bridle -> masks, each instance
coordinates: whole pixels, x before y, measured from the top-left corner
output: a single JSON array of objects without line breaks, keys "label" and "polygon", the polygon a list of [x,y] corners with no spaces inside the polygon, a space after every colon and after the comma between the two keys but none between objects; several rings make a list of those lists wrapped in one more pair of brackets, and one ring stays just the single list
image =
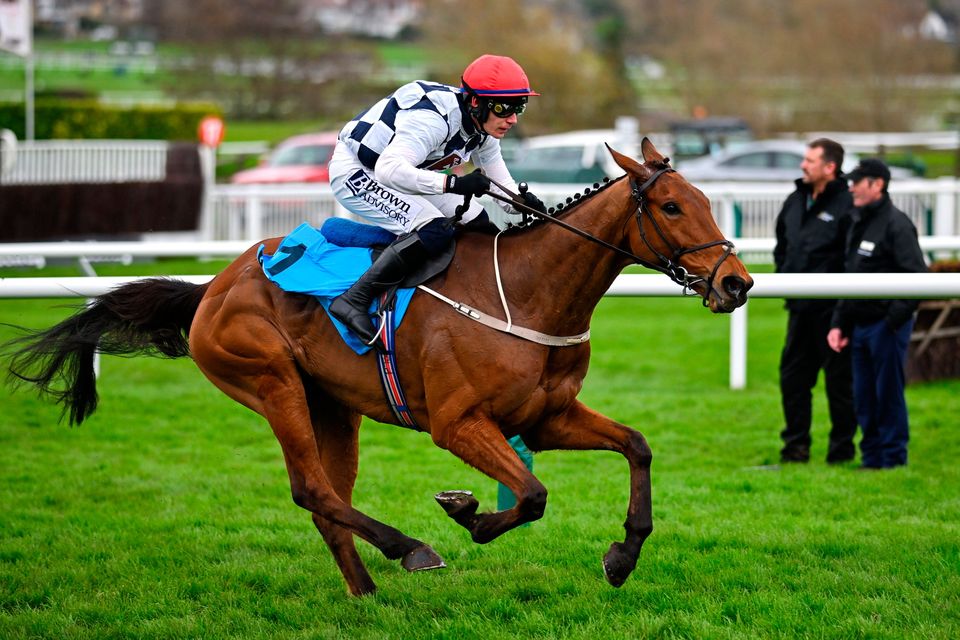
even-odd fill
[{"label": "bridle", "polygon": [[[662,174],[676,172],[668,166],[657,170],[639,187],[633,177],[630,178],[631,192],[638,205],[635,215],[640,235],[648,249],[657,256],[663,265],[652,265],[641,260],[636,256],[632,256],[642,265],[664,273],[683,288],[683,294],[687,296],[693,285],[705,281],[701,276],[691,276],[680,263],[681,256],[716,246],[724,246],[723,254],[718,258],[705,282],[705,293],[702,298],[702,305],[707,307],[709,294],[712,290],[716,274],[722,264],[729,256],[737,253],[735,246],[731,241],[724,238],[690,247],[674,247],[666,237],[647,205],[646,193]],[[644,212],[660,239],[672,254],[669,258],[654,247],[650,242],[644,229],[643,218]]]},{"label": "bridle", "polygon": [[[719,268],[730,255],[736,255],[735,245],[727,239],[720,239],[690,247],[674,247],[666,237],[647,205],[646,193],[663,174],[676,172],[673,168],[666,166],[657,170],[642,184],[638,186],[634,178],[630,177],[631,193],[637,204],[635,217],[640,235],[646,246],[659,260],[659,264],[653,263],[577,228],[555,217],[532,208],[518,195],[503,186],[491,180],[493,185],[511,197],[506,197],[489,190],[488,195],[511,205],[522,212],[559,226],[625,257],[633,262],[666,275],[676,283],[682,286],[684,295],[699,295],[693,289],[694,285],[705,282],[705,292],[702,297],[702,304],[706,307]],[[679,262],[681,256],[703,250],[715,246],[724,246],[723,253],[716,262],[707,278],[691,275]],[[652,245],[644,228],[644,213],[650,221],[657,235],[672,255],[668,256]]]}]

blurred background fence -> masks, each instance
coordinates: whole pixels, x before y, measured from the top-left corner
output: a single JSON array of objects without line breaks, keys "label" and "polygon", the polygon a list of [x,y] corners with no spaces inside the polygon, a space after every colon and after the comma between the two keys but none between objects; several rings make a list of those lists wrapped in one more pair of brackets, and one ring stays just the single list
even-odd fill
[{"label": "blurred background fence", "polygon": [[[31,241],[77,239],[135,239],[144,233],[178,231],[190,240],[252,242],[265,237],[282,236],[304,221],[319,226],[328,217],[349,215],[335,200],[327,183],[234,185],[216,183],[201,160],[205,148],[196,144],[153,141],[44,140],[18,143],[14,160],[0,177],[0,200],[3,204],[4,229],[0,233],[0,241]],[[775,234],[775,221],[782,203],[795,186],[788,182],[704,182],[698,184],[711,201],[714,215],[727,238],[772,238]],[[890,189],[894,203],[910,216],[921,236],[951,237],[960,231],[960,178],[944,177],[931,180],[915,179],[893,180]],[[587,186],[579,184],[533,183],[530,188],[550,206],[564,201]],[[493,219],[502,226],[512,221],[493,200],[486,203]],[[765,247],[744,257],[750,262],[761,263],[772,260]]]}]

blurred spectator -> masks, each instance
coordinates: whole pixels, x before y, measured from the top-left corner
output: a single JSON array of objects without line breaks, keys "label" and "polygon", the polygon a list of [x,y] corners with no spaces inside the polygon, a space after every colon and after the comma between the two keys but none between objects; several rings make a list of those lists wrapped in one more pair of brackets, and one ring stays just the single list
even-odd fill
[{"label": "blurred spectator", "polygon": [[[896,467],[907,464],[908,416],[904,393],[906,356],[918,301],[909,299],[891,300],[858,299],[841,301],[835,309],[828,337],[829,346],[838,353],[852,347],[854,397],[857,417],[863,432],[861,443],[862,469],[875,469]],[[865,159],[848,176],[855,209],[848,239],[845,267],[849,273],[925,272],[927,268],[918,241],[916,228],[906,215],[892,204],[887,191],[890,179],[889,168],[881,160]]]},{"label": "blurred spectator", "polygon": [[[826,339],[836,300],[788,299],[785,304],[789,312],[786,338],[780,361],[780,384],[785,426],[780,435],[783,442],[781,462],[807,462],[810,457],[812,413],[812,392],[821,369],[823,370],[831,423],[827,463],[839,463],[853,459],[855,452],[853,441],[857,424],[853,406],[850,355],[845,351],[836,353],[827,348]],[[796,190],[788,196],[776,221],[777,244],[773,253],[778,273],[809,273],[842,272],[844,268],[844,242],[849,225],[852,200],[845,180],[839,176],[844,156],[844,148],[835,141],[823,138],[810,142],[801,163],[802,177],[796,181]]]}]

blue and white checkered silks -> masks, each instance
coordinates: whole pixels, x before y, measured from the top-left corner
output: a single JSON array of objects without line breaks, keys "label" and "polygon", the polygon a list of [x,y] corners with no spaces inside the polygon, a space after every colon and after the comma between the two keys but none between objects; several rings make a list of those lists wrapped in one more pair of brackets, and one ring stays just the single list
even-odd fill
[{"label": "blue and white checkered silks", "polygon": [[[380,155],[395,135],[398,117],[406,111],[426,110],[438,114],[447,123],[448,133],[443,145],[431,151],[417,168],[423,169],[438,170],[467,161],[472,153],[483,141],[486,136],[474,130],[472,124],[465,125],[458,95],[461,89],[452,86],[424,81],[415,81],[402,86],[389,96],[380,101],[348,123],[341,132],[339,138],[347,146],[366,168],[373,170]],[[450,159],[458,157],[455,163]]]}]

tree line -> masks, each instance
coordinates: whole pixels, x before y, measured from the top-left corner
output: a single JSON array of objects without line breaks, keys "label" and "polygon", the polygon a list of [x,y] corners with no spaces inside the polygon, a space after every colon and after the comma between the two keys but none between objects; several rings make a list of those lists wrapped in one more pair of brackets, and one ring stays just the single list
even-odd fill
[{"label": "tree line", "polygon": [[[661,126],[663,119],[688,116],[695,111],[745,117],[758,131],[833,129],[896,130],[939,121],[960,109],[957,98],[943,79],[960,71],[959,45],[922,39],[917,31],[924,14],[932,8],[960,13],[959,0],[675,0],[669,3],[656,0],[488,0],[482,3],[424,0],[420,21],[407,30],[406,40],[423,50],[425,78],[456,84],[463,66],[482,51],[513,56],[523,64],[541,96],[522,122],[528,133],[611,125],[616,115],[639,115],[647,128]],[[165,41],[182,43],[194,52],[192,66],[169,90],[184,97],[218,99],[234,116],[273,118],[327,116],[334,120],[347,118],[393,88],[397,81],[382,79],[383,64],[373,41],[326,33],[304,17],[304,2],[295,0],[145,0],[145,19]],[[637,60],[654,60],[664,71],[659,77],[637,74]],[[261,68],[261,72],[222,74],[223,60],[234,61],[233,70]]]}]

